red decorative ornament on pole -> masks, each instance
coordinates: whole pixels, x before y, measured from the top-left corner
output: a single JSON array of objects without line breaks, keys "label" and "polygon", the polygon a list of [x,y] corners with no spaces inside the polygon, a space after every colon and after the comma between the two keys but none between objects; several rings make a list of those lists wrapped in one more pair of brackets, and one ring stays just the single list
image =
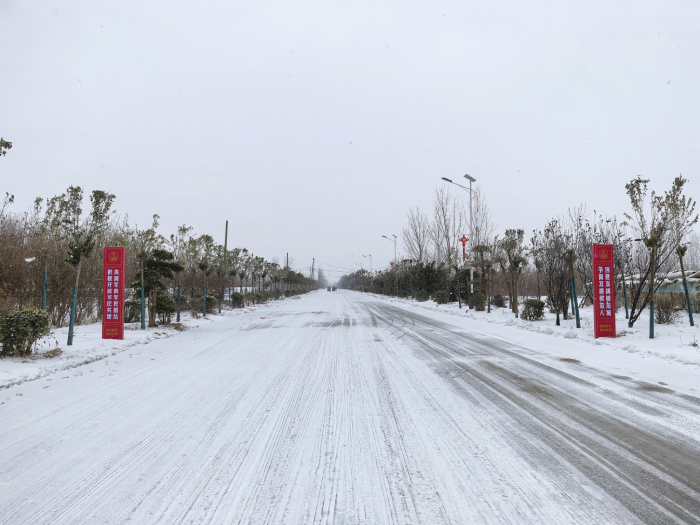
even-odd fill
[{"label": "red decorative ornament on pole", "polygon": [[124,339],[124,328],[125,252],[125,247],[104,247],[103,291],[103,308],[102,339]]},{"label": "red decorative ornament on pole", "polygon": [[462,243],[463,247],[463,261],[466,260],[466,252],[465,247],[466,249],[466,243],[470,240],[464,235],[458,240]]},{"label": "red decorative ornament on pole", "polygon": [[594,321],[594,338],[605,337],[616,337],[615,306],[615,279],[613,257],[613,244],[593,244],[592,249],[593,255]]}]

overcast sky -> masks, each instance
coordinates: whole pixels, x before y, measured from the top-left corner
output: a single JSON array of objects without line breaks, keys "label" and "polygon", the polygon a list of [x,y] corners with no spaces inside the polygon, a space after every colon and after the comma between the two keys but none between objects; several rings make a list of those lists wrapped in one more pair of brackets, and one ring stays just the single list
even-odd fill
[{"label": "overcast sky", "polygon": [[268,258],[290,252],[300,269],[316,260],[351,269],[372,253],[375,269],[393,258],[393,246],[380,236],[400,235],[410,205],[430,212],[432,196],[442,176],[457,180],[469,172],[483,188],[500,229],[520,226],[528,232],[579,203],[608,215],[619,214],[627,208],[624,184],[640,173],[659,191],[666,190],[680,172],[689,180],[689,195],[700,197],[700,2],[449,1],[251,2],[200,0],[196,2],[0,0],[0,135],[15,145],[0,161],[0,191],[16,194],[15,212],[28,208],[35,197],[61,194],[70,184],[115,192],[117,209],[144,227],[157,212],[165,235],[184,223],[223,242],[225,219],[230,221],[229,246],[242,246]]}]

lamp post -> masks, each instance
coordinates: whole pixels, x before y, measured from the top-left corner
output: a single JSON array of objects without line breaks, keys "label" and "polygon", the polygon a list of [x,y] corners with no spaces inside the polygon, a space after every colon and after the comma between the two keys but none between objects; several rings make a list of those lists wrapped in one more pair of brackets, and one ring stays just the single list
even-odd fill
[{"label": "lamp post", "polygon": [[372,255],[370,254],[366,255],[361,255],[364,257],[369,259],[370,261],[370,274],[372,271]]},{"label": "lamp post", "polygon": [[[361,263],[356,263],[354,264],[360,267],[360,278],[362,279],[364,272],[364,270]],[[363,285],[361,280],[361,290],[359,291],[363,292]]]},{"label": "lamp post", "polygon": [[[469,188],[456,183],[446,177],[442,177],[443,180],[455,185],[469,192],[469,223],[470,231],[469,238],[473,239],[473,219],[472,206],[473,196],[472,183],[477,180],[466,173],[463,177],[469,181]],[[474,309],[473,287],[474,271],[473,264],[470,268],[470,309]]]},{"label": "lamp post", "polygon": [[372,259],[372,255],[370,254],[366,255],[361,255],[364,257],[369,259],[370,261],[370,286],[373,286],[373,276]]},{"label": "lamp post", "polygon": [[[392,266],[396,266],[397,262],[396,248],[397,242],[397,236],[393,234],[392,233],[393,240],[388,237],[384,235],[381,236],[394,244],[394,260],[392,264]],[[398,280],[397,278],[396,285],[396,296],[398,296]]]},{"label": "lamp post", "polygon": [[397,261],[396,258],[396,254],[397,236],[393,234],[392,233],[393,239],[393,240],[388,237],[384,235],[382,235],[382,237],[388,240],[394,244],[394,261],[395,265]]}]

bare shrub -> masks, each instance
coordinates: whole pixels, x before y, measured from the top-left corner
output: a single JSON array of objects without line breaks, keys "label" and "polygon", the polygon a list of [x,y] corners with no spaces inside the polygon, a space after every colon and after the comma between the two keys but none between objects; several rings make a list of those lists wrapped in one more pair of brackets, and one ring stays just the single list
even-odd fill
[{"label": "bare shrub", "polygon": [[676,324],[680,319],[682,315],[682,309],[676,304],[674,300],[668,297],[660,297],[654,301],[654,308],[655,322],[658,324]]}]

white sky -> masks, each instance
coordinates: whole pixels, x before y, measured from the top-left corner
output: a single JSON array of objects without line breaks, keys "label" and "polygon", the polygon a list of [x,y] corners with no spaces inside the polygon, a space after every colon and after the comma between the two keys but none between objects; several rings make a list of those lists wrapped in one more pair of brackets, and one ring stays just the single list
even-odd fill
[{"label": "white sky", "polygon": [[624,184],[639,173],[652,179],[652,186],[662,192],[680,172],[688,179],[690,196],[699,194],[700,2],[550,2],[534,1],[268,2],[28,1],[0,0],[0,135],[15,145],[0,161],[0,191],[16,194],[15,211],[27,209],[36,196],[51,197],[72,184],[116,193],[116,207],[144,227],[157,212],[165,235],[184,223],[223,242],[224,220],[230,220],[229,246],[244,246],[267,259],[289,251],[301,269],[313,259],[353,269],[370,252],[376,269],[393,258],[393,246],[380,236],[400,233],[410,205],[429,211],[433,192],[443,175],[456,181],[469,172],[483,187],[500,228],[521,227],[528,232],[580,202],[611,216],[627,209]]}]

